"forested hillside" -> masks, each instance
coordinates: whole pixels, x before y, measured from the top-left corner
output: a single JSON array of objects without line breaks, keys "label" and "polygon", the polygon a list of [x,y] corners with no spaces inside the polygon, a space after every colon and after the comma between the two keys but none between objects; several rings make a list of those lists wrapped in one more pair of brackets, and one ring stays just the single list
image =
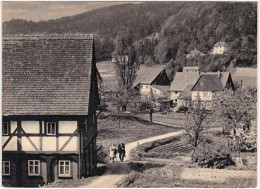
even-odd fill
[{"label": "forested hillside", "polygon": [[[3,34],[15,34],[19,33],[23,34],[36,33],[94,33],[96,46],[97,60],[106,60],[111,59],[111,55],[114,50],[114,41],[119,31],[123,28],[127,28],[131,33],[136,45],[136,61],[147,64],[167,64],[168,72],[173,72],[180,67],[186,65],[199,65],[205,70],[217,71],[223,68],[223,65],[227,66],[232,60],[236,65],[243,66],[256,66],[257,42],[257,4],[246,2],[233,3],[221,2],[149,2],[137,4],[126,4],[113,6],[94,10],[81,14],[54,20],[36,22],[21,20],[13,20],[3,23]],[[223,55],[211,55],[210,52],[214,44],[220,41],[225,41],[232,49]],[[206,55],[202,56],[198,55],[188,59],[186,58],[186,54],[195,49]]]}]

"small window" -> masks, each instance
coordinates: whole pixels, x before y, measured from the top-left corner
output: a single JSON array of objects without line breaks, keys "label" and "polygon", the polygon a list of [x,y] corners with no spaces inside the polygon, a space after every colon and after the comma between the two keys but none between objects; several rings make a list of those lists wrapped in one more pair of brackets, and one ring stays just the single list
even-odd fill
[{"label": "small window", "polygon": [[70,161],[68,160],[60,160],[59,163],[59,176],[66,176],[64,177],[68,176],[71,176],[70,171]]},{"label": "small window", "polygon": [[146,89],[148,89],[148,86],[146,86]]},{"label": "small window", "polygon": [[56,135],[56,123],[54,122],[47,122],[47,135]]},{"label": "small window", "polygon": [[203,95],[205,96],[203,97],[205,97],[209,96],[208,95],[207,91],[206,93],[205,91]]},{"label": "small window", "polygon": [[3,122],[2,127],[2,135],[9,135],[10,131],[10,126],[8,122]]},{"label": "small window", "polygon": [[175,93],[176,94],[178,94],[177,90]]},{"label": "small window", "polygon": [[28,160],[28,175],[31,176],[39,176],[40,174],[40,161],[38,160]]},{"label": "small window", "polygon": [[141,85],[140,88],[141,89],[144,87]]},{"label": "small window", "polygon": [[9,176],[10,174],[10,161],[2,161],[2,175],[5,176]]}]

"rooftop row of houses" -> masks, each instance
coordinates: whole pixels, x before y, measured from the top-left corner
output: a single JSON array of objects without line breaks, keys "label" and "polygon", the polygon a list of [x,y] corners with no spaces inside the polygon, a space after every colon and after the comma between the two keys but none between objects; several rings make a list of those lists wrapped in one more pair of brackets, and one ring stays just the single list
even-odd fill
[{"label": "rooftop row of houses", "polygon": [[169,80],[164,68],[160,66],[161,67],[152,67],[140,70],[137,74],[137,78],[133,86],[138,89],[142,95],[150,95],[151,93],[158,98],[168,98],[169,101],[171,101],[177,105],[177,107],[183,106],[188,107],[192,106],[200,101],[201,105],[202,106],[207,109],[212,109],[212,101],[214,96],[216,92],[221,91],[225,89],[234,89],[234,86],[230,72],[212,72],[200,73],[199,67],[184,67],[182,72],[177,72],[171,84]]}]

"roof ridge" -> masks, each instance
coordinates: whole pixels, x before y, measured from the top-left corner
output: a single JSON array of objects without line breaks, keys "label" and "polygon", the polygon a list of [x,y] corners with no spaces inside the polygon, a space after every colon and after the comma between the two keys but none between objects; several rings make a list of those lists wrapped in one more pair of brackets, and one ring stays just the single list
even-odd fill
[{"label": "roof ridge", "polygon": [[80,39],[93,40],[94,38],[94,34],[31,34],[33,35],[25,34],[6,34],[1,37],[3,37],[2,39],[3,41],[7,41],[12,40],[12,41],[17,40],[33,40],[50,39],[54,40],[65,39],[69,39],[67,40],[74,39]]}]

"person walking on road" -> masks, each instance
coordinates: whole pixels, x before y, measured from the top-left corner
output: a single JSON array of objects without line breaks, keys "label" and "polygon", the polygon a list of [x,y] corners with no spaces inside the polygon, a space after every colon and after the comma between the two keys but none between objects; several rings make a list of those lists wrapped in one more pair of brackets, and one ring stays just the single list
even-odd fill
[{"label": "person walking on road", "polygon": [[122,141],[121,144],[118,145],[118,149],[119,155],[120,160],[123,161],[125,156],[125,145]]},{"label": "person walking on road", "polygon": [[118,145],[118,150],[119,158],[121,161],[122,149],[121,144]]},{"label": "person walking on road", "polygon": [[115,157],[116,159],[117,150],[115,145],[113,144],[110,148],[110,162],[111,160],[113,164]]}]

